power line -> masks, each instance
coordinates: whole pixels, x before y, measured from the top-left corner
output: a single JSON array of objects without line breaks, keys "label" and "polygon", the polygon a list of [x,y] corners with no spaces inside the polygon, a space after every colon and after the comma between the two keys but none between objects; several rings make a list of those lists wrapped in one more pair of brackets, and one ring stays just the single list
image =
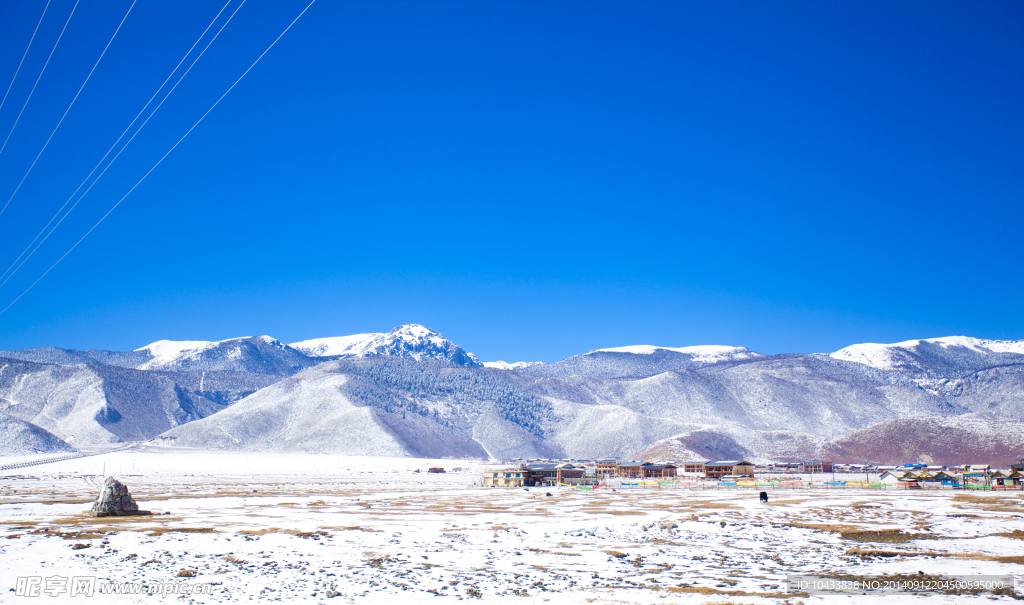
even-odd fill
[{"label": "power line", "polygon": [[237,85],[308,10],[317,0],[312,0],[304,9],[243,73],[168,151],[143,176],[126,194],[115,203],[109,211],[105,214],[66,252],[24,291],[0,312],[0,316],[4,313],[37,284],[65,258],[109,216],[174,150]]},{"label": "power line", "polygon": [[228,0],[196,41],[150,98],[141,110],[57,212],[0,277],[7,276],[0,284],[0,289],[14,275],[75,208],[145,126],[191,69],[216,39],[246,1],[242,1],[179,79],[125,144],[58,222],[34,248],[33,246],[78,193],[85,184],[145,111],[181,65],[188,57],[227,7],[232,0]]},{"label": "power line", "polygon": [[2,209],[0,209],[0,216],[5,211],[34,167],[75,103],[100,62],[103,58],[109,47],[120,30],[131,11],[137,2],[137,0],[133,0],[131,5],[94,65],[90,71],[66,110],[17,186]]},{"label": "power line", "polygon": [[0,155],[3,152],[26,107],[35,91],[37,86],[65,32],[68,25],[80,1],[81,0],[77,0],[54,46],[49,55],[26,100],[2,146],[0,146]]},{"label": "power line", "polygon": [[25,59],[30,49],[47,11],[50,4],[51,0],[47,0],[44,10],[31,37],[28,45],[21,59],[10,84],[0,104],[0,110],[1,110],[18,75]]}]

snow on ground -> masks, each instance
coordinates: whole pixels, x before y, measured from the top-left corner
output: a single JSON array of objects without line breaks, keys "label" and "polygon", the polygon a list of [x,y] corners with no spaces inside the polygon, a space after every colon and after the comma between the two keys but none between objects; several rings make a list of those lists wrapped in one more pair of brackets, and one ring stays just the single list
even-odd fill
[{"label": "snow on ground", "polygon": [[[11,593],[19,576],[96,576],[100,582],[162,582],[213,583],[213,594],[163,598],[215,603],[266,600],[333,603],[545,602],[562,603],[830,603],[916,602],[953,603],[988,600],[992,593],[811,596],[784,592],[787,574],[869,576],[963,574],[1007,575],[1024,571],[1024,504],[1021,493],[771,489],[769,504],[758,503],[757,489],[617,486],[593,491],[549,488],[509,489],[476,487],[483,467],[476,462],[290,454],[248,454],[175,450],[119,452],[34,467],[7,474],[0,483],[0,602],[34,602]],[[142,507],[164,515],[94,519],[81,514],[95,497],[104,472],[122,477]],[[156,602],[144,595],[96,595],[92,601]],[[838,532],[902,529],[904,533],[842,534]],[[41,600],[57,603],[82,601],[66,594]],[[425,474],[430,466],[445,466],[447,475]]]}]

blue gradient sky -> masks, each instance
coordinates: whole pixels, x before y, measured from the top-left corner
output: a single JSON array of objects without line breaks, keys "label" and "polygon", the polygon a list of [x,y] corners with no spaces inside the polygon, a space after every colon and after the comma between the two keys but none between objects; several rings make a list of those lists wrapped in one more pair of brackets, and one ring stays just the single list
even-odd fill
[{"label": "blue gradient sky", "polygon": [[[33,347],[132,349],[158,339],[216,339],[265,333],[286,341],[381,330],[412,321],[433,327],[486,360],[555,360],[594,348],[632,344],[736,344],[767,353],[831,351],[856,342],[884,342],[957,334],[998,339],[1024,339],[1021,245],[1024,222],[1024,4],[1017,2],[561,2],[318,2],[192,134],[84,243],[0,318],[0,350]],[[0,272],[7,267],[77,186],[224,3],[139,1],[107,55],[0,223]],[[54,235],[0,291],[0,307],[7,305],[58,258],[172,145],[307,3],[249,0],[138,138]],[[0,162],[0,205],[10,195],[131,2],[83,0]],[[0,134],[5,136],[73,4],[54,0],[0,118]],[[0,6],[0,83],[6,89],[44,4],[36,0]]]}]

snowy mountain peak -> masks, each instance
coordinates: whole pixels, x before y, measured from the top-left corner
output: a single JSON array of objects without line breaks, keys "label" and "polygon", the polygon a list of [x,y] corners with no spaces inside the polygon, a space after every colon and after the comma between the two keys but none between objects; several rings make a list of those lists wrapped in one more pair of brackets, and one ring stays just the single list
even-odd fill
[{"label": "snowy mountain peak", "polygon": [[969,355],[988,356],[1002,354],[1013,354],[1024,355],[1024,341],[1011,341],[989,340],[963,336],[950,336],[946,337],[912,340],[890,344],[866,343],[851,345],[829,355],[832,359],[854,362],[885,370],[922,366],[923,357]]},{"label": "snowy mountain peak", "polygon": [[441,334],[433,330],[415,323],[398,326],[392,329],[389,334],[398,336],[407,341],[423,339],[431,339],[435,338],[444,340]]},{"label": "snowy mountain peak", "polygon": [[198,349],[210,345],[215,344],[215,341],[182,341],[160,340],[135,350],[136,351],[148,351],[155,357],[160,357],[176,355],[184,351]]},{"label": "snowy mountain peak", "polygon": [[457,365],[475,367],[483,366],[478,359],[454,343],[446,339],[438,332],[418,324],[406,324],[394,328],[380,339],[374,342],[372,347],[364,356],[386,355],[411,357],[418,360],[428,358],[451,362]]},{"label": "snowy mountain peak", "polygon": [[1024,354],[1024,340],[1017,341],[988,340],[962,336],[952,336],[939,338],[927,339],[919,341],[906,341],[910,343],[916,342],[919,343],[923,342],[937,344],[945,348],[952,347],[962,347],[970,349],[980,353],[1011,353]]},{"label": "snowy mountain peak", "polygon": [[148,351],[153,357],[139,368],[142,369],[152,369],[162,367],[175,362],[182,357],[190,355],[218,344],[214,341],[180,341],[161,340],[135,350],[138,351]]},{"label": "snowy mountain peak", "polygon": [[478,359],[454,343],[446,339],[438,332],[418,324],[406,324],[394,328],[387,333],[370,333],[347,336],[315,339],[294,343],[289,346],[311,357],[360,357],[393,356],[411,357],[418,360],[425,359],[433,359],[450,362],[459,365],[473,367],[483,366]]}]

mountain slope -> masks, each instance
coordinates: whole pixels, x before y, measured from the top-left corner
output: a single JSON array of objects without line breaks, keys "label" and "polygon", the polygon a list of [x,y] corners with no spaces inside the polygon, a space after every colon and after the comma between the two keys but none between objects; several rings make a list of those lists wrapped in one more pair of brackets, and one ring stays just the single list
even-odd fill
[{"label": "mountain slope", "polygon": [[96,350],[81,351],[49,347],[44,347],[14,351],[0,351],[0,359],[13,359],[53,365],[71,365],[96,363],[119,367],[136,368],[145,362],[149,357],[147,353],[143,351],[120,352]]},{"label": "mountain slope", "polygon": [[709,346],[703,347],[669,348],[642,345],[638,346],[595,350],[583,355],[574,356],[552,364],[535,364],[518,370],[527,375],[553,377],[590,376],[603,378],[651,376],[665,371],[696,369],[719,363],[755,359],[764,356],[742,347]]},{"label": "mountain slope", "polygon": [[33,424],[11,416],[4,411],[0,415],[0,455],[13,456],[48,453],[75,452],[75,448],[55,435]]},{"label": "mountain slope", "polygon": [[952,418],[922,418],[893,420],[868,427],[827,443],[820,448],[820,455],[836,459],[867,463],[918,462],[929,464],[988,464],[1005,468],[1021,459],[1024,448],[1024,423],[1016,421],[995,421],[971,417]]},{"label": "mountain slope", "polygon": [[252,450],[291,450],[369,455],[406,455],[428,457],[458,456],[485,457],[523,451],[546,455],[558,453],[543,444],[542,422],[546,411],[545,403],[487,371],[399,357],[376,357],[327,361],[247,397],[217,415],[165,432],[156,442],[187,447]]},{"label": "mountain slope", "polygon": [[354,455],[401,456],[405,451],[375,420],[370,408],[356,405],[340,391],[348,377],[338,373],[326,373],[320,368],[315,368],[302,377],[282,381],[244,399],[236,405],[215,416],[176,428],[159,437],[158,441],[182,446],[215,449],[236,449],[266,451],[301,451],[321,453],[328,452]]},{"label": "mountain slope", "polygon": [[52,365],[0,358],[0,411],[10,417],[31,423],[78,447],[85,447],[149,439],[172,427],[211,415],[235,400],[279,380],[276,376],[268,380],[252,375],[226,372],[196,373],[155,372],[97,364]]}]

